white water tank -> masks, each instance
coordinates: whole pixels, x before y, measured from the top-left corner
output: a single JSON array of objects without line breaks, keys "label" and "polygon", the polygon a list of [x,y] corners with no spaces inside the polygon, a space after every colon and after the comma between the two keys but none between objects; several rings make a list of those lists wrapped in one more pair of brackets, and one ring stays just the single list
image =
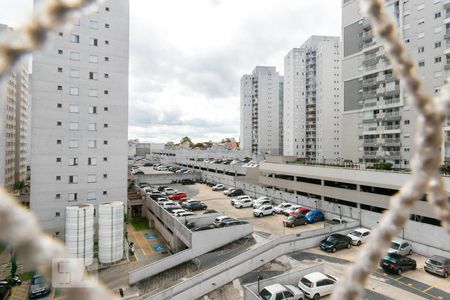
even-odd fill
[{"label": "white water tank", "polygon": [[100,263],[113,263],[122,259],[124,254],[124,218],[125,208],[123,202],[113,202],[109,203],[106,203],[99,206],[99,252],[98,257]]},{"label": "white water tank", "polygon": [[65,232],[65,242],[67,250],[73,257],[84,259],[84,265],[88,266],[93,263],[94,233],[94,205],[86,204],[73,205],[75,206],[66,207]]}]

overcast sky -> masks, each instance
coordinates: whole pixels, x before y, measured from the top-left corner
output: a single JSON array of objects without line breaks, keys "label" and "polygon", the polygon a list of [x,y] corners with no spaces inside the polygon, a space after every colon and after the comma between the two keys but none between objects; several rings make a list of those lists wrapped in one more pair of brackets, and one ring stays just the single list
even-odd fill
[{"label": "overcast sky", "polygon": [[[205,140],[217,140],[227,137],[239,137],[239,81],[241,76],[251,72],[255,65],[274,65],[283,74],[283,57],[291,48],[298,47],[311,35],[340,35],[341,0],[166,0],[162,1],[130,0],[131,11],[130,28],[130,78],[129,137],[158,142],[175,141],[186,135],[192,137],[194,141]],[[32,0],[0,0],[0,22],[14,27],[20,25],[32,12]]]}]

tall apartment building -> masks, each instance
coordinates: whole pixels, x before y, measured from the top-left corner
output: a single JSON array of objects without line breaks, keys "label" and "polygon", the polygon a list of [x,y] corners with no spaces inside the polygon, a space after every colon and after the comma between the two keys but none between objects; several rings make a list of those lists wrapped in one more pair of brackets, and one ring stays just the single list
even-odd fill
[{"label": "tall apartment building", "polygon": [[[343,69],[344,91],[343,136],[343,152],[346,159],[369,164],[379,161],[391,162],[397,167],[408,167],[412,155],[413,137],[417,112],[408,102],[401,83],[394,76],[381,44],[373,35],[370,26],[359,13],[357,0],[343,0],[342,19],[344,47]],[[424,88],[431,93],[437,93],[450,73],[450,2],[437,0],[432,1],[414,0],[404,1],[392,0],[385,3],[387,9],[398,24],[400,34],[409,52],[416,61],[418,72],[424,80]],[[442,146],[442,160],[450,160],[450,122],[445,129],[446,140]]]},{"label": "tall apartment building", "polygon": [[32,83],[33,97],[32,115],[31,208],[44,228],[55,236],[64,237],[65,207],[77,204],[93,204],[96,210],[101,203],[116,201],[127,201],[127,160],[129,35],[129,0],[106,0],[96,13],[82,17],[74,23],[70,32],[57,32],[53,38],[53,42],[44,49],[34,54]]},{"label": "tall apartment building", "polygon": [[268,153],[275,155],[280,154],[280,107],[282,102],[280,90],[280,79],[275,67],[261,66],[257,66],[251,75],[244,75],[241,79],[241,132],[240,136],[241,150],[257,155]]},{"label": "tall apartment building", "polygon": [[294,48],[285,56],[284,63],[285,67],[284,84],[284,111],[283,115],[284,155],[301,157],[309,161],[333,163],[339,162],[342,156],[341,149],[341,106],[342,102],[341,61],[341,45],[339,37],[327,36],[312,36],[299,48]]},{"label": "tall apartment building", "polygon": [[[27,136],[28,126],[29,102],[29,90],[28,83],[29,73],[28,60],[23,60],[12,72],[4,82],[0,90],[0,173],[0,185],[10,189],[14,188],[14,183],[26,180],[27,162],[27,152],[28,140]],[[0,24],[0,34],[13,30],[6,25]]]}]

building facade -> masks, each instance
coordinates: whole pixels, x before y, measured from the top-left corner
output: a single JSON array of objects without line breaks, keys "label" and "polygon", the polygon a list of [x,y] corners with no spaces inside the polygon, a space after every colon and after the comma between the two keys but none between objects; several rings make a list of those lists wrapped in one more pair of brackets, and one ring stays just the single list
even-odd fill
[{"label": "building facade", "polygon": [[244,75],[241,79],[241,149],[245,152],[255,155],[259,155],[267,153],[276,154],[280,154],[280,108],[281,104],[280,99],[280,79],[275,67],[257,66],[251,75]]},{"label": "building facade", "polygon": [[[413,137],[417,112],[408,102],[407,97],[402,88],[402,82],[396,79],[379,40],[375,38],[367,21],[363,20],[359,13],[357,0],[343,0],[342,20],[344,47],[343,70],[344,92],[343,135],[344,157],[355,162],[371,164],[381,161],[391,162],[394,166],[408,168],[412,153]],[[424,80],[424,87],[429,93],[437,94],[446,79],[450,74],[450,24],[450,4],[445,1],[426,1],[412,0],[406,1],[392,0],[386,2],[386,7],[398,25],[399,31],[409,53],[416,61],[418,73]],[[450,160],[450,122],[444,128],[446,138],[442,147],[442,160]]]},{"label": "building facade", "polygon": [[128,85],[129,46],[129,0],[106,0],[97,12],[75,21],[70,32],[58,32],[52,38],[52,44],[33,55],[33,71],[32,82],[33,98],[32,115],[31,208],[44,228],[55,236],[64,237],[65,207],[82,203],[93,204],[96,210],[101,203],[117,201],[126,202],[127,196]]},{"label": "building facade", "polygon": [[[4,81],[0,91],[0,111],[1,115],[0,128],[0,186],[3,186],[10,190],[14,188],[14,183],[26,180],[27,164],[28,130],[29,106],[29,88],[28,83],[29,73],[28,60],[23,60],[12,72],[6,80]],[[0,33],[6,33],[12,29],[5,25],[0,24]]]},{"label": "building facade", "polygon": [[287,155],[300,157],[312,162],[335,163],[339,162],[341,155],[341,105],[342,101],[341,76],[341,46],[339,37],[323,36],[312,36],[299,48],[292,49],[285,57],[284,109],[284,154]]}]

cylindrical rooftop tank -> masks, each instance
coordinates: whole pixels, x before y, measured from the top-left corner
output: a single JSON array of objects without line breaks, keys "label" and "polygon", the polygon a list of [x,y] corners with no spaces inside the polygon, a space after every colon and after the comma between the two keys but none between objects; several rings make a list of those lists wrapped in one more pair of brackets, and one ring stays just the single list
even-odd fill
[{"label": "cylindrical rooftop tank", "polygon": [[99,206],[99,252],[98,256],[100,263],[113,263],[122,259],[124,252],[124,218],[125,208],[123,202],[113,202],[109,203],[106,203]]},{"label": "cylindrical rooftop tank", "polygon": [[66,207],[65,240],[66,247],[70,255],[84,260],[84,266],[90,266],[93,262],[94,234],[94,209],[93,205],[87,204],[81,204],[77,205]]}]

